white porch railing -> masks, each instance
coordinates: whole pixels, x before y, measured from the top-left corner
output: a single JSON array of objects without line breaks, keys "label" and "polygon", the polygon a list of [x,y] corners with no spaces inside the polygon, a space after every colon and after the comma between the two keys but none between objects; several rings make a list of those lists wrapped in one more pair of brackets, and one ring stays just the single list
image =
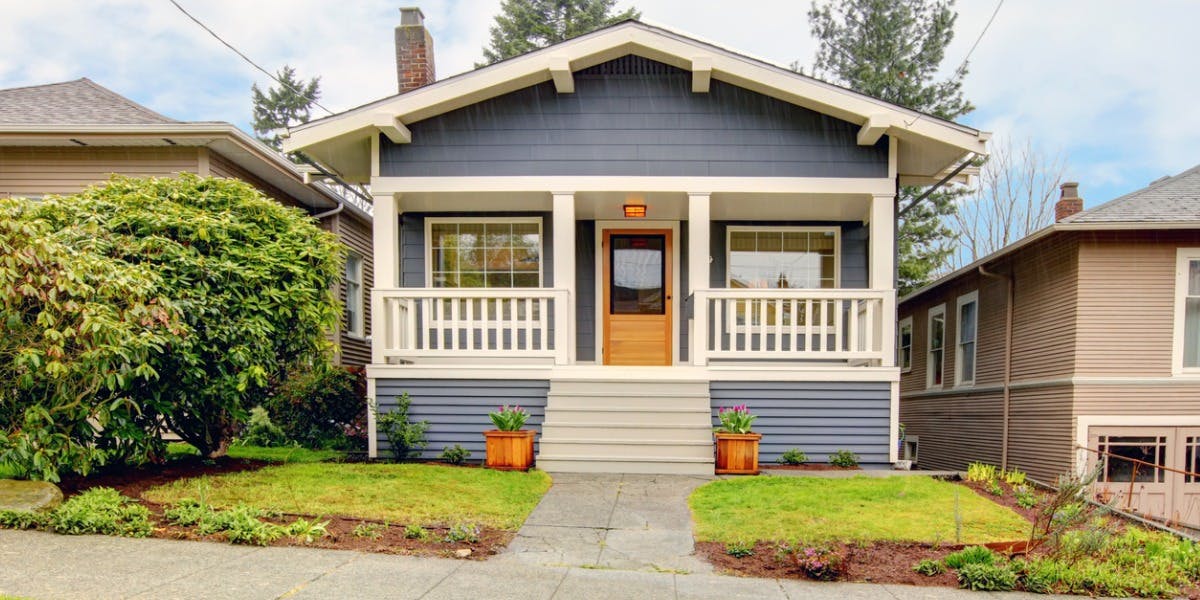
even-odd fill
[{"label": "white porch railing", "polygon": [[549,358],[556,364],[568,364],[570,341],[569,291],[564,289],[528,288],[502,289],[428,288],[373,289],[373,334],[376,346],[376,360],[398,359],[403,361],[439,357],[482,357]]},{"label": "white porch railing", "polygon": [[895,324],[895,292],[890,290],[828,289],[711,289],[694,291],[694,364],[705,365],[711,359],[734,360],[819,360],[865,362],[869,364],[888,365],[893,363]]}]

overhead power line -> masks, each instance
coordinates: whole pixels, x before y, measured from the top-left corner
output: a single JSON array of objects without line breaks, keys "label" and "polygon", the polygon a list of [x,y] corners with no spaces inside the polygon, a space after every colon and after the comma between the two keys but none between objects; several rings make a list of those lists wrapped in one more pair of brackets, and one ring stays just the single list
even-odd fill
[{"label": "overhead power line", "polygon": [[999,0],[992,14],[974,43],[956,70],[956,73],[962,73],[965,69],[968,62],[971,56],[986,34],[995,19],[1005,0]]},{"label": "overhead power line", "polygon": [[[275,75],[252,60],[244,53],[220,36],[196,17],[191,14],[175,0],[167,0],[181,12],[226,47],[235,53],[243,60],[282,86],[303,97],[308,97],[301,91],[281,80]],[[313,104],[331,115],[335,114],[333,111],[325,107],[314,99],[311,100]]]}]

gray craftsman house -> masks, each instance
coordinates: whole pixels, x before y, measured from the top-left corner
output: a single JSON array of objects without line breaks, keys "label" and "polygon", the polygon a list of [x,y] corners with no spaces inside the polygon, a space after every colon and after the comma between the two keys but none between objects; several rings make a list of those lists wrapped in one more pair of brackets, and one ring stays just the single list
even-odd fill
[{"label": "gray craftsman house", "polygon": [[[370,394],[385,412],[403,392],[412,398],[412,417],[430,421],[428,457],[457,442],[481,455],[488,411],[505,402],[528,407],[541,434],[536,463],[544,470],[713,473],[713,415],[721,407],[745,403],[757,416],[764,461],[797,446],[816,461],[843,447],[878,465],[896,461],[899,370],[895,365],[895,194],[899,185],[931,185],[985,149],[987,134],[847,90],[665,29],[629,21],[461,75],[435,81],[431,40],[418,9],[405,9],[396,32],[400,93],[294,129],[284,147],[303,152],[347,180],[369,184],[375,201],[372,361],[368,368]],[[386,438],[373,434],[371,453],[386,451]]]}]

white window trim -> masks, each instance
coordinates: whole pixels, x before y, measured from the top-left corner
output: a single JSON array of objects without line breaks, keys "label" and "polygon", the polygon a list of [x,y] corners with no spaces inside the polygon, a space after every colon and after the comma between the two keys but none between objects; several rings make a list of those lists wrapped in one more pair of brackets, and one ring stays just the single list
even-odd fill
[{"label": "white window trim", "polygon": [[[974,384],[978,374],[979,338],[979,331],[980,309],[978,298],[978,290],[957,297],[955,319],[955,362],[954,385],[957,387],[970,386]],[[960,323],[962,307],[973,302],[975,303],[975,335],[973,355],[974,372],[969,380],[963,378],[962,369],[963,362],[962,339],[963,328]]]},{"label": "white window trim", "polygon": [[1175,287],[1175,305],[1173,327],[1172,372],[1175,376],[1200,378],[1200,367],[1186,368],[1183,364],[1184,357],[1186,304],[1189,263],[1194,260],[1200,260],[1200,248],[1178,248],[1177,253]]},{"label": "white window trim", "polygon": [[750,231],[824,233],[834,233],[834,289],[841,289],[841,257],[842,253],[841,240],[841,228],[836,226],[817,227],[799,226],[739,226],[726,226],[725,243],[725,288],[729,290],[731,283],[730,267],[731,263],[731,241],[732,233]]},{"label": "white window trim", "polygon": [[474,217],[426,217],[424,228],[424,257],[425,285],[428,289],[433,287],[432,260],[432,228],[433,224],[458,223],[534,223],[538,224],[539,246],[538,282],[537,288],[493,288],[497,289],[544,289],[545,238],[543,221],[542,217],[485,216],[476,216]]},{"label": "white window trim", "polygon": [[346,294],[347,305],[350,304],[349,283],[356,283],[358,287],[358,297],[357,306],[352,315],[354,319],[349,319],[347,335],[357,338],[363,338],[365,334],[364,330],[365,314],[365,294],[363,280],[363,270],[364,260],[362,256],[355,252],[350,252],[347,256],[347,267],[352,258],[356,260],[357,267],[354,273],[357,279],[350,279],[348,270],[345,274]]},{"label": "white window trim", "polygon": [[[942,389],[946,378],[945,366],[946,352],[946,332],[948,328],[948,324],[946,320],[946,305],[944,303],[933,307],[928,310],[926,326],[926,358],[925,362],[926,378],[926,389],[935,390]],[[941,348],[942,354],[942,383],[936,384],[933,383],[933,373],[931,356],[933,351],[932,342],[932,325],[934,317],[940,315],[943,320],[942,344]]]},{"label": "white window trim", "polygon": [[[911,315],[899,321],[896,332],[897,336],[896,346],[897,354],[896,359],[902,373],[908,373],[912,371],[913,347],[914,338],[913,333],[913,318]],[[902,334],[906,326],[909,330],[909,364],[906,366],[902,364]]]}]

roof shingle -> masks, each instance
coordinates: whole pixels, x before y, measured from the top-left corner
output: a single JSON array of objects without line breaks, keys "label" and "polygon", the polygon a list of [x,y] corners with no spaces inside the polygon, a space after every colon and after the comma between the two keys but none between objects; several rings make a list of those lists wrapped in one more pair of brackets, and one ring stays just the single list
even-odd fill
[{"label": "roof shingle", "polygon": [[122,125],[145,124],[171,124],[179,122],[144,107],[86,78],[73,81],[0,90],[0,125]]},{"label": "roof shingle", "polygon": [[1171,223],[1200,221],[1200,164],[1180,174],[1158,180],[1146,187],[1117,198],[1094,208],[1082,211],[1063,220],[1062,223],[1092,224],[1107,223]]}]

